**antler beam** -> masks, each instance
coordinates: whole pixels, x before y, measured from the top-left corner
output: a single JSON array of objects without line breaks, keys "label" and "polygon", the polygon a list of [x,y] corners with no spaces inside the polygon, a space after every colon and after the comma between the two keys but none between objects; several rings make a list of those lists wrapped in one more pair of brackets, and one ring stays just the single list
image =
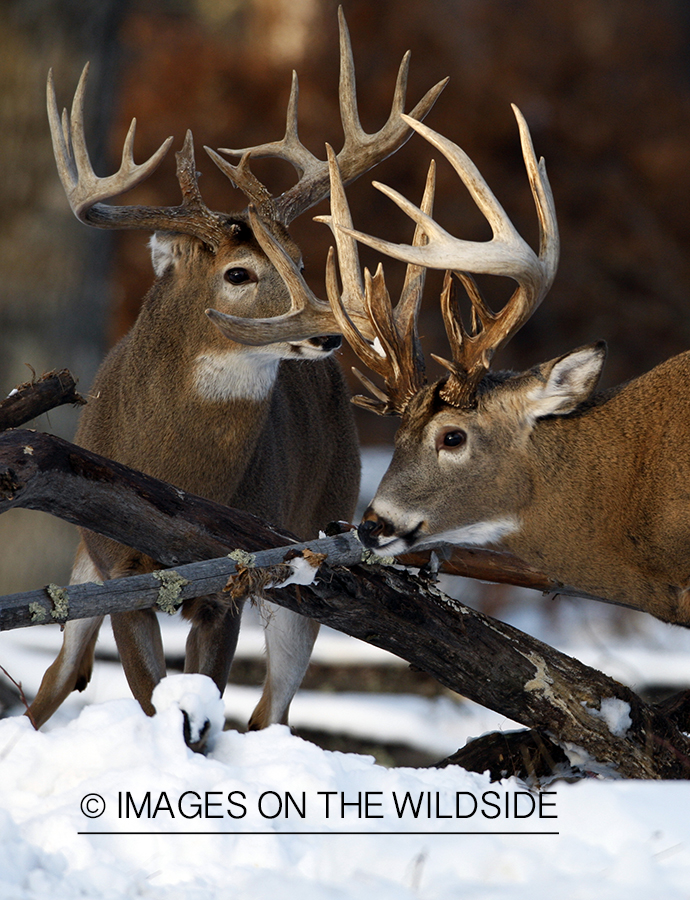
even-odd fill
[{"label": "antler beam", "polygon": [[88,62],[82,72],[74,97],[70,114],[65,110],[59,114],[51,69],[47,83],[47,109],[55,157],[60,178],[75,216],[86,224],[100,228],[164,230],[194,235],[216,248],[224,234],[220,218],[204,205],[197,185],[192,134],[188,131],[181,151],[176,154],[178,179],[182,194],[182,204],[176,207],[112,206],[102,202],[131,190],[150,175],[159,165],[172,143],[172,137],[167,138],[155,153],[144,164],[135,164],[133,157],[133,145],[137,119],[132,120],[124,144],[120,169],[115,174],[105,177],[96,177],[90,161],[84,133],[84,97],[89,68]]},{"label": "antler beam", "polygon": [[[442,299],[444,319],[453,357],[453,362],[440,360],[452,373],[442,392],[443,399],[454,405],[464,405],[489,367],[493,354],[512,337],[534,312],[550,288],[556,273],[559,253],[558,231],[552,194],[543,160],[537,162],[527,124],[517,107],[513,106],[519,129],[523,155],[539,220],[540,243],[538,256],[520,236],[474,164],[460,147],[422,123],[403,116],[407,124],[443,153],[466,185],[472,197],[492,228],[492,240],[484,242],[472,242],[453,237],[432,219],[429,214],[392,189],[375,182],[375,186],[391,199],[412,219],[428,238],[425,244],[401,245],[382,240],[342,226],[346,234],[380,252],[411,264],[456,272],[467,289],[473,308],[474,326],[469,334],[462,325],[450,283],[447,279]],[[472,279],[466,273],[506,275],[517,281],[518,287],[502,310],[495,314],[484,303]]]},{"label": "antler beam", "polygon": [[[310,152],[299,140],[297,122],[298,82],[294,72],[288,107],[285,135],[281,140],[241,149],[219,149],[223,153],[242,158],[238,166],[233,166],[212,154],[214,161],[257,205],[261,212],[287,225],[299,215],[328,196],[330,187],[328,162],[321,160]],[[410,138],[412,131],[402,116],[404,111],[410,55],[408,50],[399,67],[391,110],[386,124],[378,131],[370,135],[361,128],[357,105],[354,63],[349,33],[341,6],[338,11],[340,36],[340,63],[339,102],[345,142],[337,157],[344,183],[349,183],[389,156]],[[290,163],[298,173],[299,181],[278,198],[269,202],[267,190],[248,172],[247,162],[248,158],[280,158]],[[448,81],[447,77],[430,89],[409,114],[414,121],[424,119]]]}]

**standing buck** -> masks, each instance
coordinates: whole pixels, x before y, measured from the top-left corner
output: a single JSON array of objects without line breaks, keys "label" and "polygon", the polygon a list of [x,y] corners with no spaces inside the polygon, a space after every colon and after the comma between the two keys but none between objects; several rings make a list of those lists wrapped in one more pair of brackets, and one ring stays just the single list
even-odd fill
[{"label": "standing buck", "polygon": [[[84,69],[69,116],[59,117],[51,78],[48,83],[48,112],[59,174],[74,214],[84,223],[101,228],[134,228],[154,231],[151,246],[156,279],[131,330],[109,354],[98,373],[76,437],[82,446],[204,497],[251,512],[307,540],[331,520],[352,517],[359,481],[359,454],[349,399],[339,366],[330,354],[342,343],[328,304],[313,297],[302,276],[300,252],[286,230],[292,219],[329,195],[328,165],[305,150],[297,135],[297,81],[294,75],[284,139],[242,151],[222,151],[242,158],[236,167],[206,147],[211,159],[251,201],[247,211],[236,214],[214,213],[205,206],[198,189],[191,132],[176,160],[183,203],[173,208],[107,205],[103,202],[136,186],[156,168],[172,142],[169,138],[144,165],[133,162],[134,121],[126,138],[120,170],[108,178],[95,177],[89,161],[83,130]],[[267,675],[262,696],[249,722],[252,729],[287,720],[288,706],[304,675],[319,626],[277,605],[266,613]],[[340,12],[340,107],[345,140],[338,158],[346,179],[351,181],[396,150],[412,133],[402,120],[409,55],[401,62],[390,118],[380,131],[370,136],[361,129],[357,112],[353,61],[347,28]],[[184,670],[209,675],[223,692],[236,645],[241,611],[218,595],[183,604],[183,615],[191,621]],[[147,610],[112,615],[113,632],[131,690],[147,714],[154,713],[150,695],[166,671],[156,612]],[[72,689],[84,689],[91,675],[95,642],[102,618],[68,621],[60,654],[46,673],[29,713],[38,726],[47,720]],[[154,560],[93,533],[83,531],[72,577],[73,582],[135,574],[161,568]],[[291,162],[298,174],[297,184],[275,199],[249,170],[249,157],[276,157]],[[428,91],[411,115],[421,118],[430,110],[444,83]],[[352,315],[366,331],[366,320],[353,308]]]},{"label": "standing buck", "polygon": [[[431,218],[432,183],[419,209],[395,192],[378,184],[416,223],[415,240],[408,246],[388,243],[353,231],[336,161],[332,160],[332,215],[329,220],[339,246],[343,299],[338,296],[332,257],[329,264],[329,298],[342,330],[362,360],[385,380],[385,391],[365,379],[376,399],[356,398],[356,402],[381,414],[402,415],[392,460],[358,530],[363,543],[380,553],[397,554],[432,540],[463,544],[487,544],[510,551],[553,578],[594,595],[645,610],[666,621],[690,625],[690,353],[680,354],[631,382],[604,392],[594,393],[606,356],[603,342],[583,347],[521,373],[489,372],[492,356],[529,318],[548,291],[556,273],[559,248],[553,200],[542,159],[537,165],[527,125],[516,109],[525,163],[541,227],[538,256],[520,237],[474,165],[459,147],[424,125],[405,119],[450,161],[491,226],[494,235],[488,242],[470,242],[452,237]],[[439,360],[450,374],[427,386],[415,327],[424,271],[427,267],[447,270],[441,305],[453,361]],[[380,269],[362,285],[354,244],[355,239],[409,264],[405,294],[393,312]],[[508,276],[519,285],[504,308],[494,314],[484,302],[469,272]],[[379,340],[372,346],[348,320],[341,303],[356,299],[369,310],[370,323]],[[468,331],[461,322],[455,291],[455,279],[462,281],[471,302],[472,320]]]}]

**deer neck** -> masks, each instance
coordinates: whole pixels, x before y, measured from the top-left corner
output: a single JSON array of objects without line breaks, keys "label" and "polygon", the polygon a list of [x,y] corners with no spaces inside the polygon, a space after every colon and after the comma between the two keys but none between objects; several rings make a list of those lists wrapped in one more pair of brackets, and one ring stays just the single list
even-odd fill
[{"label": "deer neck", "polygon": [[199,311],[200,326],[195,330],[182,328],[169,309],[150,296],[148,308],[143,309],[131,331],[111,353],[93,384],[93,398],[82,416],[78,440],[88,448],[190,491],[220,502],[229,502],[250,463],[267,428],[280,370],[280,360],[274,355],[228,346],[230,342],[216,337],[211,325],[206,333],[203,309]]},{"label": "deer neck", "polygon": [[260,404],[267,403],[273,390],[278,374],[280,359],[248,348],[241,352],[231,350],[211,349],[200,352],[193,361],[191,374],[192,388],[198,397],[205,401],[230,403],[242,401],[248,401]]}]

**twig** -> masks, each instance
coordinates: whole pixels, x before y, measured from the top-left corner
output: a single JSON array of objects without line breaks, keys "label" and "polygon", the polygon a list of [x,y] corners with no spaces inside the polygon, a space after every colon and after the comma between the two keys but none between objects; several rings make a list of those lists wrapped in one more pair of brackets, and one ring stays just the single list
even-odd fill
[{"label": "twig", "polygon": [[25,695],[21,682],[16,681],[4,667],[0,663],[0,671],[17,689],[21,701],[26,708],[26,714],[35,730],[38,730],[36,723],[30,710],[30,705]]}]

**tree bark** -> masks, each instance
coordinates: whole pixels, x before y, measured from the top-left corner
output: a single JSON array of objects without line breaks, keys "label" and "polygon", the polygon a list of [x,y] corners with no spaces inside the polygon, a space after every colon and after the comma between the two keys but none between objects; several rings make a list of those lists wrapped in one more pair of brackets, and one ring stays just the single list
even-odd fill
[{"label": "tree bark", "polygon": [[[612,768],[625,777],[646,778],[690,777],[690,742],[667,716],[643,703],[634,692],[535,639],[444,596],[433,585],[391,566],[359,565],[349,568],[323,563],[316,583],[296,590],[266,590],[273,601],[396,654],[459,693],[553,739],[573,764],[596,771]],[[210,582],[207,571],[194,587],[195,574],[180,563],[226,554],[235,547],[254,552],[267,547],[281,547],[279,558],[290,551],[291,536],[245,513],[218,506],[49,436],[14,430],[0,437],[0,510],[15,505],[43,509],[131,546],[177,569],[167,575],[179,589],[177,599],[218,590],[233,569],[228,558],[221,561],[227,568],[216,573],[221,582]],[[139,590],[139,579],[150,579],[143,605],[155,605],[162,584],[152,576],[139,576],[99,585],[69,586],[67,613],[82,593],[92,592],[99,613],[107,612],[106,593]],[[43,606],[64,621],[65,611],[60,592],[53,592],[52,607],[43,593]],[[256,593],[256,583],[250,581],[246,591]]]},{"label": "tree bark", "polygon": [[84,405],[85,401],[76,391],[76,382],[68,370],[64,369],[58,372],[47,373],[37,380],[20,385],[11,392],[6,399],[0,401],[0,431],[18,427],[62,404]]}]

